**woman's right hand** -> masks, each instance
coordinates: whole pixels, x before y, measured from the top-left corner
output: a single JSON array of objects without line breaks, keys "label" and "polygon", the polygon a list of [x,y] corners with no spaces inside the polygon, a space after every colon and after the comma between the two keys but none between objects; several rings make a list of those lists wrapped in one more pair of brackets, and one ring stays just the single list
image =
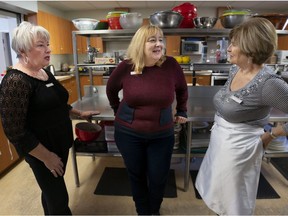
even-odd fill
[{"label": "woman's right hand", "polygon": [[62,162],[60,157],[54,153],[52,152],[50,152],[47,158],[47,160],[43,161],[45,165],[55,177],[62,176],[63,176],[64,172],[63,166],[64,166],[63,162]]}]

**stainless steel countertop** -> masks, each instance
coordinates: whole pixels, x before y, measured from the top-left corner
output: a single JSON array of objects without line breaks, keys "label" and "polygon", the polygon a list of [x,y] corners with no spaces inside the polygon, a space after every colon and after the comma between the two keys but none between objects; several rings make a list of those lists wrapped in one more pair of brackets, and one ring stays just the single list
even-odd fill
[{"label": "stainless steel countertop", "polygon": [[[189,96],[187,107],[188,108],[187,113],[189,121],[207,121],[213,122],[214,118],[215,111],[212,99],[221,86],[188,86],[188,90]],[[80,100],[73,103],[72,106],[82,111],[89,110],[98,110],[102,113],[100,115],[94,116],[94,119],[103,120],[114,120],[114,116],[113,111],[110,106],[106,94],[106,86],[85,86],[85,96]],[[284,122],[288,121],[288,115],[276,109],[272,109],[270,116],[270,121],[279,122]],[[122,96],[120,91],[120,98]]]}]

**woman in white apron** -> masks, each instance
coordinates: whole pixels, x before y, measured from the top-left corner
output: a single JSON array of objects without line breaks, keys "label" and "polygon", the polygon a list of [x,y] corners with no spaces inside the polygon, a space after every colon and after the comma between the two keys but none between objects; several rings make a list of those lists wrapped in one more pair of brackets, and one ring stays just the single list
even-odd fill
[{"label": "woman in white apron", "polygon": [[253,18],[232,29],[229,35],[231,42],[227,50],[229,55],[229,60],[233,65],[230,71],[229,78],[224,86],[214,97],[214,103],[216,110],[215,121],[211,131],[210,143],[200,168],[196,181],[196,188],[207,206],[216,213],[220,215],[252,215],[254,211],[263,153],[270,141],[278,136],[285,136],[288,132],[288,124],[280,125],[273,127],[271,131],[265,132],[263,128],[268,123],[270,110],[274,107],[288,113],[288,84],[283,80],[264,64],[268,58],[272,56],[277,46],[277,35],[274,27],[267,19],[261,18]]}]

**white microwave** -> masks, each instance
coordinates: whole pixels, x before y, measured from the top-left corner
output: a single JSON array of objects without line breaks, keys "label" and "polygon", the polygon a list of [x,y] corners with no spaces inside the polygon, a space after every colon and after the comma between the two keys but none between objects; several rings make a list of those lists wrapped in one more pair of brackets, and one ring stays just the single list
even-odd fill
[{"label": "white microwave", "polygon": [[181,54],[184,55],[201,55],[203,52],[203,41],[198,41],[186,40],[182,39],[181,44]]}]

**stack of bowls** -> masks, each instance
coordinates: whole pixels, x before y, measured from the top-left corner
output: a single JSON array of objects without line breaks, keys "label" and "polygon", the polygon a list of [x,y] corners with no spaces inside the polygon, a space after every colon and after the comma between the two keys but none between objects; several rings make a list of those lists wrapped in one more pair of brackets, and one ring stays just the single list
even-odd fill
[{"label": "stack of bowls", "polygon": [[117,29],[123,29],[120,23],[120,18],[121,14],[125,14],[128,12],[120,11],[111,11],[113,12],[109,12],[106,17],[108,21],[110,29],[114,30]]}]

